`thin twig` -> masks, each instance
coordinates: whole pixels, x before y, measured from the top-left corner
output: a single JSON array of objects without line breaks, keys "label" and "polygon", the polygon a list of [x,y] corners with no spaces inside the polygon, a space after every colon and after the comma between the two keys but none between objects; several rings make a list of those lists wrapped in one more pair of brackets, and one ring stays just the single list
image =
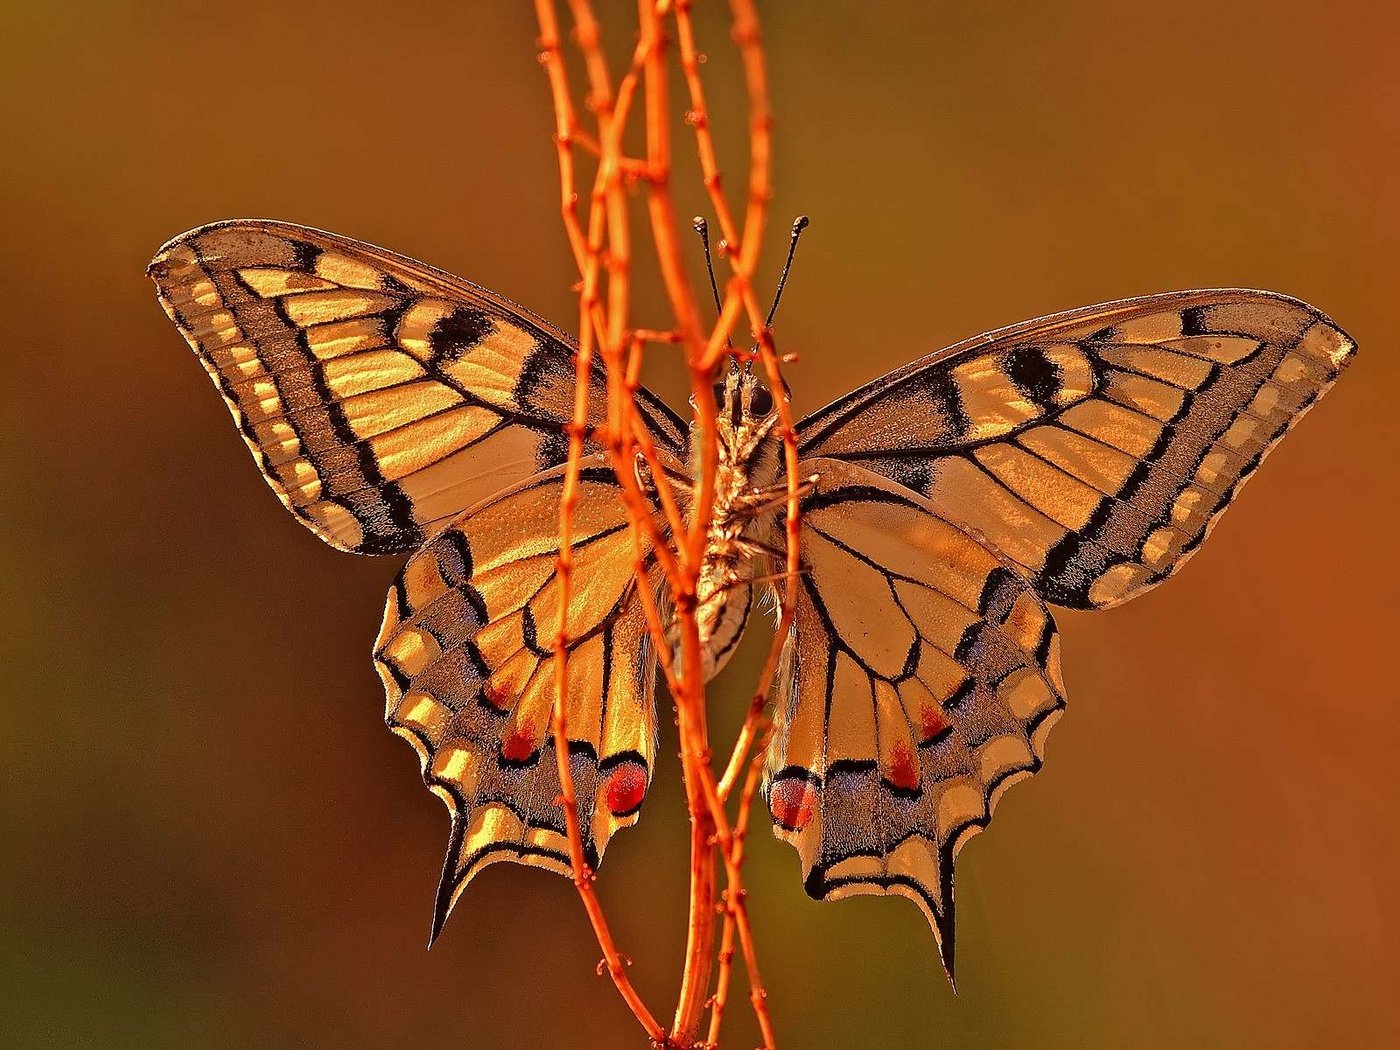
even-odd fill
[{"label": "thin twig", "polygon": [[561,628],[553,642],[556,693],[552,713],[552,730],[574,882],[603,955],[605,966],[622,998],[654,1043],[666,1039],[665,1031],[638,994],[626,972],[626,962],[618,950],[593,886],[594,874],[585,859],[576,792],[570,762],[568,728],[568,691],[569,617],[573,570],[572,549],[573,515],[577,499],[588,413],[593,341],[592,311],[596,302],[602,229],[591,215],[587,239],[578,247],[578,227],[569,134],[573,120],[552,0],[537,0],[536,10],[541,32],[541,45],[555,98],[556,140],[559,144],[562,213],[583,272],[583,288],[580,294],[580,341],[576,364],[575,402],[569,432],[569,451],[559,514],[559,551],[557,571]]},{"label": "thin twig", "polygon": [[[712,1012],[707,1037],[707,1044],[717,1048],[722,1017],[727,1003],[734,951],[735,921],[734,912],[727,901],[718,959],[719,965],[716,977],[716,989],[711,1001]],[[735,844],[733,858],[736,865],[742,865],[750,815],[763,766],[763,746],[750,762],[741,795],[733,833]]]},{"label": "thin twig", "polygon": [[[753,758],[737,822],[732,827],[723,805],[756,737],[767,730],[764,704],[795,598],[798,491],[795,439],[787,404],[777,397],[787,468],[788,583],[779,631],[724,777],[716,783],[709,747],[702,644],[696,614],[697,588],[710,533],[719,444],[712,376],[730,350],[730,334],[741,312],[748,317],[773,391],[782,390],[781,367],[752,289],[770,196],[771,124],[762,46],[752,0],[731,0],[734,39],[742,57],[749,100],[749,183],[742,233],[723,196],[687,0],[638,0],[640,30],[629,68],[614,87],[602,45],[600,27],[589,0],[567,0],[589,85],[587,107],[597,121],[597,136],[581,131],[571,97],[553,0],[536,0],[541,49],[554,103],[561,214],[581,279],[577,384],[560,518],[559,578],[562,628],[554,643],[557,692],[553,728],[575,882],[619,992],[657,1045],[691,1046],[700,1021],[714,953],[715,857],[723,863],[726,880],[721,988],[711,1030],[717,1035],[736,939],[744,956],[754,1009],[767,1048],[775,1045],[751,931],[742,876],[743,842],[762,758]],[[568,607],[572,591],[572,528],[589,417],[589,390],[595,357],[601,360],[607,387],[607,420],[594,431],[614,470],[636,550],[637,587],[659,663],[676,704],[687,800],[692,823],[690,919],[685,969],[673,1027],[666,1034],[636,994],[626,976],[584,863],[578,808],[567,752]],[[684,260],[669,181],[671,173],[666,24],[674,15],[703,176],[725,239],[730,270],[719,320],[704,332]],[[648,341],[678,345],[688,371],[695,409],[693,490],[684,509],[672,487],[672,474],[637,407],[638,376]],[[632,257],[627,182],[644,182],[653,243],[675,324],[663,331],[630,328]],[[641,88],[645,106],[646,158],[624,156],[622,143],[634,95]],[[586,225],[579,215],[575,148],[597,159]],[[638,461],[646,464],[656,484],[654,507],[637,473]],[[664,610],[650,573],[658,567],[670,596]]]},{"label": "thin twig", "polygon": [[[748,315],[778,408],[780,436],[784,444],[787,473],[787,584],[782,614],[758,692],[766,696],[778,657],[791,624],[798,570],[796,535],[799,528],[800,481],[797,469],[796,435],[781,376],[781,366],[752,288],[771,192],[771,118],[762,46],[756,13],[750,0],[730,0],[734,21],[732,35],[741,53],[750,103],[749,191],[743,233],[738,235],[723,195],[711,134],[711,122],[699,73],[699,57],[689,13],[690,0],[676,0],[675,9],[682,64],[690,93],[691,109],[689,119],[695,132],[704,181],[726,241],[738,247],[726,255],[733,272],[718,319],[698,368],[691,369],[702,374],[729,353],[728,338],[741,306]],[[729,883],[725,900],[745,958],[754,1010],[767,1047],[775,1044],[748,920],[747,902],[724,805],[707,760],[702,781]],[[762,706],[753,704],[736,752],[740,765],[757,728]]]}]

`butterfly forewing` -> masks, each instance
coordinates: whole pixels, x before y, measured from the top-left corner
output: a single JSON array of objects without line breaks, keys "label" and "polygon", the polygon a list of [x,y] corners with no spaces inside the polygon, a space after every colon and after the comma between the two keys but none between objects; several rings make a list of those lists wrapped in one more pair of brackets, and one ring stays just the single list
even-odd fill
[{"label": "butterfly forewing", "polygon": [[977,530],[1020,566],[1044,596],[1055,604],[1085,608],[1111,606],[1141,593],[1179,569],[1271,447],[1333,383],[1354,353],[1354,343],[1330,320],[1302,302],[1271,293],[1239,289],[1169,293],[1095,306],[1032,321],[967,341],[898,370],[805,419],[799,425],[802,454],[857,462],[928,497],[941,513]]},{"label": "butterfly forewing", "polygon": [[1002,789],[1039,768],[1045,734],[1064,706],[1056,631],[1048,609],[1008,560],[941,515],[921,496],[852,464],[821,459],[803,463],[804,472],[819,475],[816,491],[804,501],[801,527],[802,575],[776,696],[778,730],[768,756],[767,797],[776,832],[799,849],[807,892],[829,900],[856,894],[899,894],[915,900],[932,924],[951,974],[953,950],[952,864],[962,842],[986,825]]},{"label": "butterfly forewing", "polygon": [[[433,927],[436,935],[461,890],[476,873],[491,863],[509,859],[568,874],[570,864],[550,720],[557,686],[551,647],[560,629],[557,530],[564,471],[556,468],[477,508],[450,524],[408,561],[390,593],[375,656],[387,692],[386,721],[419,750],[425,782],[450,806],[453,827]],[[656,731],[653,697],[655,663],[635,570],[638,554],[611,468],[590,459],[581,476],[574,516],[572,600],[570,604],[567,715],[571,760],[587,861],[596,866],[614,830],[634,823],[653,770]],[[662,582],[645,546],[642,555],[654,593]]]},{"label": "butterfly forewing", "polygon": [[[213,224],[182,235],[163,247],[149,267],[163,306],[199,356],[227,403],[267,479],[289,510],[319,536],[338,548],[367,554],[409,550],[466,508],[509,485],[563,462],[568,450],[563,424],[573,415],[574,350],[569,338],[510,302],[459,278],[378,248],[308,228],[268,221],[242,220]],[[640,409],[664,449],[679,451],[684,427],[652,394],[639,392]],[[601,375],[589,417],[595,423],[605,416]]]}]

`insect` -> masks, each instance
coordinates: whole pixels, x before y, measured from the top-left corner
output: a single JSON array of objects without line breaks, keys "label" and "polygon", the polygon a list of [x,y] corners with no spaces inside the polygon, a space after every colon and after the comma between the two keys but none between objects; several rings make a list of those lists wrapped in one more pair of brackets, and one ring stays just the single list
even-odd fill
[{"label": "insect", "polygon": [[[953,857],[988,821],[1005,787],[1039,770],[1047,732],[1065,705],[1053,606],[1105,609],[1140,595],[1180,569],[1272,446],[1333,383],[1355,353],[1350,337],[1308,304],[1274,293],[1239,289],[1168,292],[1073,310],[981,335],[906,365],[801,420],[797,427],[803,477],[800,586],[775,688],[776,726],[763,790],[777,834],[799,850],[806,892],[826,900],[867,893],[905,895],[924,911],[953,973]],[[451,835],[431,929],[435,939],[464,886],[486,865],[507,860],[570,872],[550,723],[554,687],[550,643],[561,627],[554,559],[575,381],[574,341],[523,309],[467,281],[376,247],[288,223],[240,220],[204,226],[169,241],[150,264],[161,303],[212,376],[269,483],[295,517],[334,548],[364,554],[410,553],[389,594],[374,659],[387,693],[386,722],[418,750],[425,782],[451,810]],[[656,766],[655,660],[638,579],[665,601],[653,550],[644,549],[642,578],[612,468],[590,442],[581,470],[574,539],[575,589],[567,615],[570,754],[587,860],[595,867],[616,829],[635,823]],[[783,566],[785,501],[773,396],[750,371],[733,365],[721,383],[714,513],[696,608],[711,675],[739,641],[757,593]],[[650,485],[673,485],[684,501],[695,466],[687,424],[645,388],[637,404],[666,468]],[[589,418],[606,418],[600,363]]]}]

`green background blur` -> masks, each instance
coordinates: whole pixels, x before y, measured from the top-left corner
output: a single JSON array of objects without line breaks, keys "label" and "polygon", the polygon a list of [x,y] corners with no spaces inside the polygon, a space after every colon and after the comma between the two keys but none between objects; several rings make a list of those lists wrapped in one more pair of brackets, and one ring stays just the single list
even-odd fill
[{"label": "green background blur", "polygon": [[[1335,316],[1363,348],[1354,370],[1275,455],[1180,580],[1117,613],[1061,616],[1072,704],[1034,786],[1017,787],[959,863],[959,996],[945,987],[930,934],[909,903],[868,898],[827,906],[802,895],[793,851],[761,834],[751,848],[752,909],[783,1047],[1291,1047],[1397,1045],[1397,787],[1396,387],[1400,384],[1397,7],[1367,1],[949,3],[763,4],[778,125],[769,287],[792,214],[814,218],[778,326],[801,411],[956,338],[1056,309],[1169,288],[1245,284],[1298,294]],[[567,881],[510,865],[489,869],[463,898],[437,949],[424,949],[447,823],[406,745],[387,733],[368,652],[394,563],[339,555],[295,525],[264,486],[203,372],[158,308],[142,268],[162,241],[198,223],[231,216],[283,217],[380,243],[483,282],[573,329],[572,268],[558,220],[549,103],[528,5],[13,3],[0,14],[0,292],[5,690],[0,715],[0,1045],[7,1047],[629,1047],[643,1040],[594,965],[598,953]],[[683,943],[685,824],[670,740],[642,824],[614,842],[599,885],[643,993],[669,1017]],[[706,72],[733,186],[742,180],[742,97],[722,13],[700,3]],[[719,722],[735,724],[752,661],[711,691]],[[677,138],[683,215],[700,208],[688,138]],[[677,406],[680,372],[657,351],[650,374]],[[734,1001],[726,1046],[756,1042],[742,999]],[[642,285],[638,320],[662,323],[654,284]],[[631,3],[601,4],[630,27]]]}]

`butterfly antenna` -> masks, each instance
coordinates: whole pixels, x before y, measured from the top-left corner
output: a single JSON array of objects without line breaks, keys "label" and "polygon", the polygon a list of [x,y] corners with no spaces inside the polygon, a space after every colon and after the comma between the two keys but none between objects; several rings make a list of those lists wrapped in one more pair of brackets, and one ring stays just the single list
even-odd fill
[{"label": "butterfly antenna", "polygon": [[708,277],[714,303],[717,313],[722,312],[722,308],[712,258],[711,247],[708,232],[708,225],[706,219],[702,216],[695,216],[692,220],[692,226],[701,239],[703,245]]},{"label": "butterfly antenna", "polygon": [[[707,222],[703,216],[695,216],[692,220],[692,226],[701,239],[703,246],[708,277],[717,316],[723,312],[717,285],[716,277],[713,265]],[[726,336],[726,350],[732,349],[732,338]]]},{"label": "butterfly antenna", "polygon": [[765,320],[765,328],[771,326],[790,272],[798,242],[802,233],[810,223],[809,217],[801,214],[793,223],[789,248],[772,304]]}]

